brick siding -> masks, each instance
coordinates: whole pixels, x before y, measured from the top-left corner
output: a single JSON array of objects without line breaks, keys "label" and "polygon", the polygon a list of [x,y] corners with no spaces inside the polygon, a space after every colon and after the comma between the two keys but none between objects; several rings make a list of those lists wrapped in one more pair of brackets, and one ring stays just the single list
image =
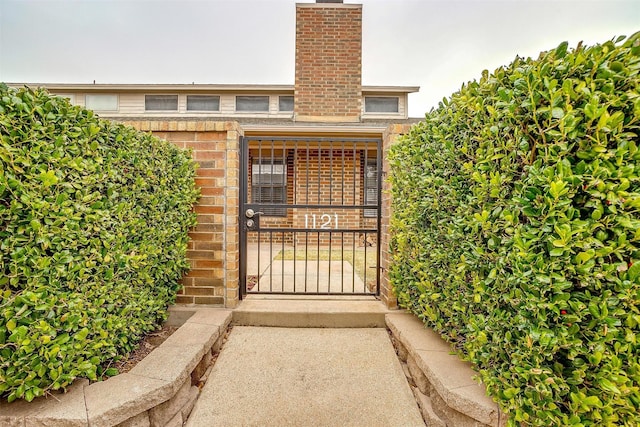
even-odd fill
[{"label": "brick siding", "polygon": [[294,103],[294,113],[297,120],[321,120],[328,117],[338,118],[342,121],[356,121],[360,119],[362,92],[361,86],[362,36],[362,6],[351,4],[328,4],[298,4],[296,10],[296,51]]},{"label": "brick siding", "polygon": [[[381,237],[381,255],[380,264],[381,268],[380,283],[380,298],[388,308],[397,308],[397,299],[388,276],[388,269],[391,259],[389,248],[390,239],[389,230],[390,219],[392,212],[391,208],[392,200],[390,192],[391,187],[387,179],[383,179],[382,198],[382,214],[380,235]],[[389,173],[390,167],[388,161],[388,151],[391,145],[396,141],[399,136],[408,132],[411,126],[409,125],[390,125],[383,135],[383,160],[381,170],[383,177],[387,177]]]},{"label": "brick siding", "polygon": [[239,300],[239,226],[238,222],[239,184],[239,139],[241,132],[236,122],[190,121],[128,121],[127,123],[142,131],[151,131],[155,135],[171,142],[180,148],[191,149],[198,166],[196,184],[200,189],[201,197],[194,209],[197,215],[198,225],[189,233],[190,239],[187,255],[192,268],[182,279],[183,287],[177,298],[177,303],[218,305],[229,307],[235,307]]}]

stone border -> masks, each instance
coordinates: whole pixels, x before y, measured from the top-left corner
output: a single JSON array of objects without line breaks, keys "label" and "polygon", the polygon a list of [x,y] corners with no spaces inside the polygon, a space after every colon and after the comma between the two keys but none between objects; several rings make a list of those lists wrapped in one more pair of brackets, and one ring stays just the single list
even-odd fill
[{"label": "stone border", "polygon": [[231,310],[207,308],[171,307],[168,324],[181,325],[168,339],[141,361],[128,373],[121,374],[104,381],[90,384],[84,379],[76,381],[65,394],[55,394],[47,398],[38,398],[32,402],[18,401],[10,403],[0,402],[0,425],[10,427],[46,426],[50,427],[89,426],[181,426],[191,411],[200,393],[199,385],[203,381],[212,362],[212,355],[219,351],[227,328],[231,322],[232,314]]},{"label": "stone border", "polygon": [[487,396],[485,387],[473,379],[476,374],[470,363],[462,361],[452,350],[451,346],[437,334],[427,327],[415,316],[409,313],[393,313],[385,316],[387,326],[391,333],[401,362],[427,425],[437,427],[455,426],[460,427],[502,427],[506,425],[507,417],[493,400]]}]

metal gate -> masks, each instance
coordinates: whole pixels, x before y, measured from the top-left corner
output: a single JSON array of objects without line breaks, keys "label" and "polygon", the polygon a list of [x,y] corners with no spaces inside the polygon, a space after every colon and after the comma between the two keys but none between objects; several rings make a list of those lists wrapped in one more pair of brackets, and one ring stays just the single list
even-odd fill
[{"label": "metal gate", "polygon": [[240,282],[242,294],[372,295],[379,295],[379,281],[381,190],[381,139],[342,138],[244,137],[241,141],[240,260]]}]

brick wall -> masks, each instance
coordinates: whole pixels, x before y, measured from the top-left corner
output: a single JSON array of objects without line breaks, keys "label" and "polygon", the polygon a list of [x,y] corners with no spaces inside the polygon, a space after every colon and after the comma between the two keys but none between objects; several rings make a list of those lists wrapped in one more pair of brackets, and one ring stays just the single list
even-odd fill
[{"label": "brick wall", "polygon": [[362,5],[348,4],[296,4],[296,59],[294,115],[298,121],[313,120],[325,120],[356,121],[360,119],[362,98],[361,83],[362,17]]},{"label": "brick wall", "polygon": [[238,218],[239,188],[239,139],[241,131],[236,122],[191,121],[130,121],[126,123],[144,131],[150,131],[157,136],[167,140],[182,148],[192,149],[194,158],[199,165],[197,172],[196,184],[201,190],[201,197],[195,208],[198,224],[191,232],[187,255],[191,264],[191,269],[183,279],[183,287],[177,298],[177,303],[221,305],[228,307],[235,307],[239,300],[239,230]]},{"label": "brick wall", "polygon": [[381,255],[380,264],[381,268],[380,283],[380,298],[386,304],[388,308],[397,308],[397,300],[388,276],[388,268],[390,261],[389,245],[390,241],[389,229],[390,217],[392,213],[391,206],[392,201],[390,193],[391,188],[387,178],[389,173],[388,152],[390,147],[400,135],[407,133],[412,125],[390,125],[383,135],[383,162],[381,170],[383,178],[382,199],[382,215],[380,235],[381,239]]},{"label": "brick wall", "polygon": [[[345,150],[344,157],[341,150],[320,149],[298,149],[296,159],[295,181],[297,198],[297,203],[303,204],[334,205],[359,205],[363,203],[362,198],[361,151]],[[330,229],[341,228],[355,229],[362,228],[363,219],[361,210],[332,208],[329,206],[322,209],[304,209],[295,211],[293,221],[294,227],[301,228],[314,228],[318,229],[322,227]],[[317,245],[320,238],[319,245],[351,245],[355,239],[358,243],[358,237],[355,233],[335,234],[324,233],[318,234],[313,233],[308,235],[298,234],[298,244]]]}]

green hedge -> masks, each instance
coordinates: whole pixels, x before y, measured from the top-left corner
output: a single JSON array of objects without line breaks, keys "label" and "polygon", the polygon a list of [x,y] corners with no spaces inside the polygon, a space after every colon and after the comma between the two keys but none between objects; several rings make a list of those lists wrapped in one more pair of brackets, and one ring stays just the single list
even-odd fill
[{"label": "green hedge", "polygon": [[116,373],[109,364],[131,351],[139,339],[166,318],[166,307],[174,301],[181,277],[188,267],[186,256],[187,232],[196,223],[192,207],[198,196],[194,183],[195,165],[189,154],[158,138],[96,117],[93,112],[71,105],[66,99],[52,96],[42,90],[12,89],[0,83],[0,358],[0,395],[11,401],[21,397],[29,401],[49,391],[66,387],[77,377],[95,378]]},{"label": "green hedge", "polygon": [[568,50],[566,42],[535,60],[517,58],[513,63],[462,87],[392,147],[390,159],[393,205],[390,277],[401,305],[411,310],[455,345],[465,359],[474,363],[490,393],[510,415],[510,425],[640,426],[640,61],[640,34],[599,45]]}]

